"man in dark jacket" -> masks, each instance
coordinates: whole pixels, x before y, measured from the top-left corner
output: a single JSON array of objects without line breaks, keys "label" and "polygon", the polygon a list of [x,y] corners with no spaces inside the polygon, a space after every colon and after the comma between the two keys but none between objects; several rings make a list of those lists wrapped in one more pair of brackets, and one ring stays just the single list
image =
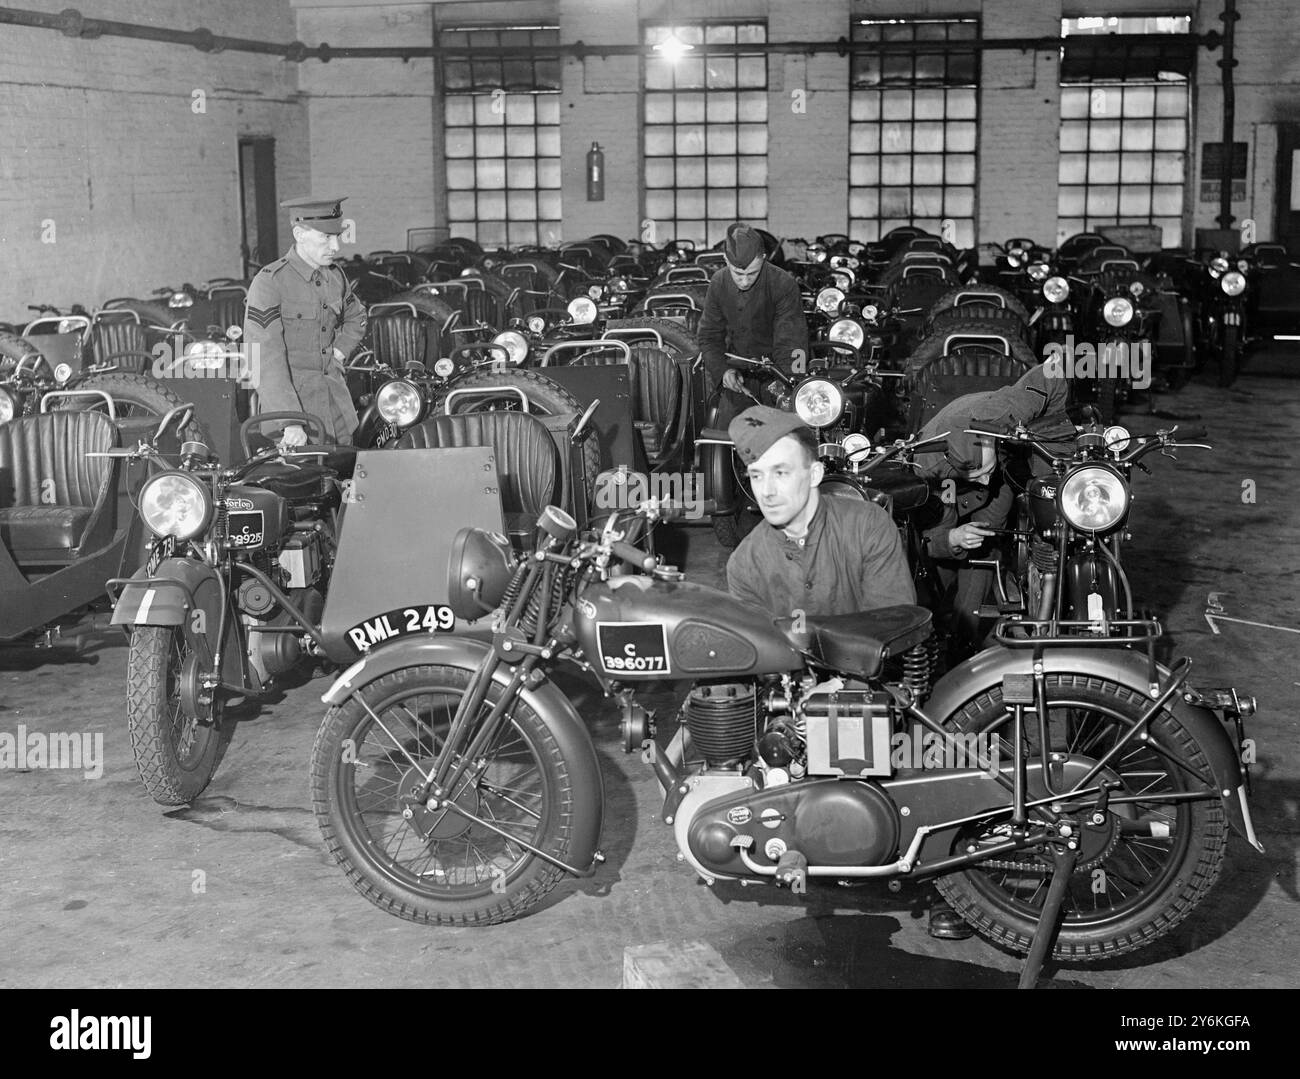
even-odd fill
[{"label": "man in dark jacket", "polygon": [[[340,199],[319,199],[308,197],[280,204],[289,209],[295,244],[288,254],[264,266],[249,285],[243,338],[256,379],[259,412],[294,411],[317,415],[324,423],[326,441],[350,445],[358,420],[341,364],[364,337],[368,315],[341,270],[333,266],[343,225]],[[301,425],[292,424],[284,429],[283,443],[290,446],[306,444],[307,436]]]},{"label": "man in dark jacket", "polygon": [[729,226],[724,247],[727,266],[713,275],[706,294],[704,308],[697,330],[710,391],[721,383],[725,388],[717,426],[724,426],[745,405],[744,386],[739,372],[727,367],[726,353],[754,358],[769,357],[788,374],[797,358],[807,358],[808,332],[797,282],[792,275],[768,263],[762,239],[755,230],[739,222]]}]

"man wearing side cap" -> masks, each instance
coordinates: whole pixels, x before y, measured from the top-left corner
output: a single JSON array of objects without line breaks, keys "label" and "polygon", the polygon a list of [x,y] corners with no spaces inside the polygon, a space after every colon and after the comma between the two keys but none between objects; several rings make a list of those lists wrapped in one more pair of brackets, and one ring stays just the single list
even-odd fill
[{"label": "man wearing side cap", "polygon": [[[759,405],[743,411],[727,428],[748,473],[753,492],[765,519],[737,547],[727,563],[727,588],[737,598],[768,610],[778,617],[846,614],[917,602],[900,534],[889,514],[877,504],[836,497],[822,498],[818,489],[823,473],[814,432],[793,413]],[[938,900],[931,905],[929,933],[945,939],[966,939],[974,932],[948,904]]]},{"label": "man wearing side cap", "polygon": [[[283,257],[264,266],[249,285],[244,335],[256,375],[259,412],[293,411],[313,414],[324,420],[326,441],[350,445],[358,420],[341,365],[363,338],[366,327],[366,312],[341,270],[333,266],[343,225],[340,199],[305,197],[280,203],[289,210],[295,246]],[[305,444],[308,438],[302,426],[293,423],[285,428],[282,440],[287,447]]]},{"label": "man wearing side cap", "polygon": [[727,265],[711,278],[697,332],[710,391],[721,383],[725,387],[716,426],[722,427],[744,404],[744,385],[739,371],[727,367],[726,352],[753,358],[768,356],[788,375],[797,354],[807,355],[808,335],[798,284],[792,275],[767,262],[762,237],[753,229],[739,222],[728,227],[724,248]]}]

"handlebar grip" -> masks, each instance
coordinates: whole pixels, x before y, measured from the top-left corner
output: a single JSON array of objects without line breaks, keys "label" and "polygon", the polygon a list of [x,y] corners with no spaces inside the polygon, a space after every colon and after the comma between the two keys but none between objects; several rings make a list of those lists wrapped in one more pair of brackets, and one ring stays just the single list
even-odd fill
[{"label": "handlebar grip", "polygon": [[655,564],[655,557],[631,544],[616,540],[611,546],[612,553],[621,560],[639,568],[646,572],[652,570]]}]

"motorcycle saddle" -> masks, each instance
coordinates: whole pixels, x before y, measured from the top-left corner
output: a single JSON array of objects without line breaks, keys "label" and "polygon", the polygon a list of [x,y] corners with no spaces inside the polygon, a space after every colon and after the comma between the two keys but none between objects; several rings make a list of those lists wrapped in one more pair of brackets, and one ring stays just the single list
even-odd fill
[{"label": "motorcycle saddle", "polygon": [[905,512],[925,504],[929,498],[930,488],[926,480],[919,478],[908,465],[894,462],[885,462],[872,472],[867,481],[870,489],[886,494],[890,497],[894,512]]},{"label": "motorcycle saddle", "polygon": [[931,612],[925,608],[908,605],[898,605],[880,609],[843,615],[806,617],[804,633],[793,632],[790,620],[782,619],[779,623],[793,644],[820,665],[844,674],[866,679],[878,676],[886,660],[926,640],[931,635]]},{"label": "motorcycle saddle", "polygon": [[273,462],[269,462],[252,469],[245,477],[245,482],[257,485],[291,502],[308,500],[321,497],[324,477],[335,475],[332,471],[320,465],[307,465],[296,467]]}]

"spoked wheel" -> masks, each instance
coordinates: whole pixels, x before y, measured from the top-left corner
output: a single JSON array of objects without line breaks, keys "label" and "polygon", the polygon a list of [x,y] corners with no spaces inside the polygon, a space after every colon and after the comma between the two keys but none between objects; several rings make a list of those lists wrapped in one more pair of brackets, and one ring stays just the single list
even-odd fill
[{"label": "spoked wheel", "polygon": [[[1170,931],[1192,912],[1209,892],[1220,872],[1227,839],[1226,819],[1202,748],[1172,714],[1164,710],[1150,722],[1148,741],[1131,740],[1109,763],[1102,776],[1121,782],[1100,822],[1094,821],[1092,808],[1071,815],[1079,857],[1063,903],[1061,928],[1052,953],[1058,960],[1091,961],[1138,950]],[[1053,873],[1050,853],[1025,851],[936,881],[940,892],[982,936],[1012,952],[1027,953]],[[1100,760],[1134,725],[1148,704],[1139,693],[1109,680],[1072,674],[1047,676],[1051,749]],[[1011,729],[999,686],[973,700],[951,720],[962,731],[996,736],[1001,761],[1011,759]],[[1009,825],[1002,823],[969,829],[958,837],[958,850],[1004,838]],[[1026,719],[1026,740],[1031,762],[1038,756],[1037,719],[1031,712]],[[1209,796],[1201,800],[1180,800],[1199,793]]]},{"label": "spoked wheel", "polygon": [[[187,402],[168,386],[158,380],[142,374],[114,372],[88,376],[73,388],[106,392],[114,399],[114,415],[118,421],[156,419]],[[55,405],[56,409],[107,412],[107,406],[102,397],[88,394],[84,397],[72,397],[59,400]],[[184,440],[209,442],[209,435],[205,424],[192,414],[180,437]]]},{"label": "spoked wheel", "polygon": [[208,786],[222,756],[230,734],[222,728],[220,698],[212,706],[212,715],[203,719],[187,714],[182,703],[182,686],[186,678],[195,677],[196,657],[179,628],[167,626],[137,626],[132,633],[128,662],[127,703],[128,723],[134,758],[143,783],[155,801],[166,806],[190,803]]},{"label": "spoked wheel", "polygon": [[[446,801],[455,806],[430,809],[412,796],[447,750],[444,739],[473,672],[455,667],[422,665],[384,676],[363,689],[364,702],[356,697],[327,713],[313,748],[311,778],[314,811],[328,847],[359,892],[382,909],[403,919],[430,924],[487,925],[514,919],[536,904],[563,877],[563,869],[525,849],[523,842],[563,860],[568,848],[574,814],[575,792],[566,761],[549,729],[521,699],[491,744],[480,753]],[[495,686],[481,712],[485,718],[497,691]]]}]

